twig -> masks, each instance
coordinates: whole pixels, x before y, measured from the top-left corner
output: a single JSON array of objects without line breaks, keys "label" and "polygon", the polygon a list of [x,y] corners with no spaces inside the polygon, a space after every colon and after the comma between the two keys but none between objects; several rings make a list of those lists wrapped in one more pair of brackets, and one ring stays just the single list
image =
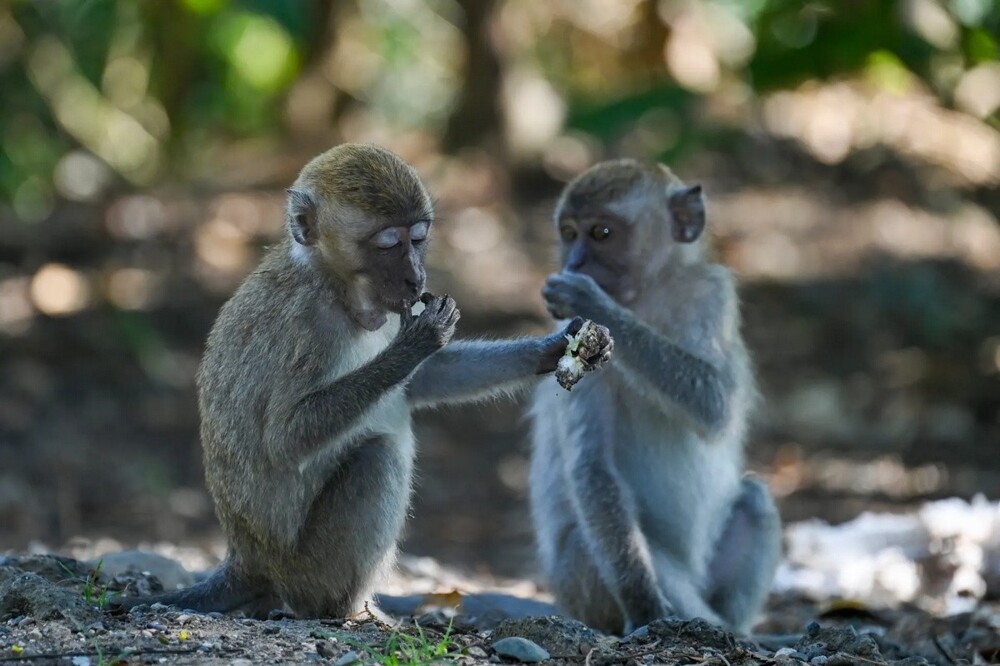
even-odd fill
[{"label": "twig", "polygon": [[[58,653],[22,654],[15,656],[0,657],[0,662],[12,662],[27,661],[39,659],[56,659],[78,657],[98,657],[102,654],[96,650],[81,651]],[[191,647],[164,649],[128,649],[120,651],[120,655],[124,660],[136,655],[183,654],[197,651],[197,647]]]},{"label": "twig", "polygon": [[943,645],[940,641],[939,636],[935,634],[931,636],[932,641],[935,646],[947,660],[951,664],[956,664],[954,657],[950,653]]},{"label": "twig", "polygon": [[597,647],[592,647],[588,652],[586,655],[585,660],[584,662],[585,666],[591,666],[591,657],[596,648]]}]

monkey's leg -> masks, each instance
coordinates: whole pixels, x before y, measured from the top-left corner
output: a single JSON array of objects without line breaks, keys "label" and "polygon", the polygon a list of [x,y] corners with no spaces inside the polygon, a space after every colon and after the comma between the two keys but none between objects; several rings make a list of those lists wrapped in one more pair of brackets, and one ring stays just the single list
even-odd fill
[{"label": "monkey's leg", "polygon": [[568,613],[592,627],[607,632],[619,634],[624,631],[626,622],[619,600],[614,597],[605,583],[590,554],[588,545],[579,528],[574,525],[559,537],[554,566],[548,577],[559,605]]},{"label": "monkey's leg", "polygon": [[371,588],[375,580],[394,559],[396,541],[405,519],[409,495],[412,444],[396,442],[387,435],[359,443],[353,450],[346,452],[337,467],[329,476],[311,508],[294,550],[280,558],[275,583],[281,597],[299,617],[343,617],[362,609],[364,600],[373,598]]},{"label": "monkey's leg", "polygon": [[734,504],[725,529],[716,547],[716,551],[710,565],[710,587],[708,593],[709,602],[734,630],[744,633],[748,631],[764,603],[771,588],[781,553],[781,523],[779,514],[767,487],[760,479],[748,476],[743,479],[741,493]]},{"label": "monkey's leg", "polygon": [[227,612],[253,604],[264,598],[274,598],[269,583],[262,577],[253,575],[247,572],[237,556],[232,553],[222,564],[205,579],[188,588],[149,596],[118,599],[112,601],[111,606],[128,608],[156,603],[204,612]]},{"label": "monkey's leg", "polygon": [[571,435],[560,453],[564,460],[571,502],[582,534],[603,581],[620,603],[625,617],[625,632],[671,614],[672,608],[660,592],[648,542],[639,522],[632,493],[617,471],[614,456],[614,417],[611,398],[604,382],[593,382],[579,388],[571,410]]}]

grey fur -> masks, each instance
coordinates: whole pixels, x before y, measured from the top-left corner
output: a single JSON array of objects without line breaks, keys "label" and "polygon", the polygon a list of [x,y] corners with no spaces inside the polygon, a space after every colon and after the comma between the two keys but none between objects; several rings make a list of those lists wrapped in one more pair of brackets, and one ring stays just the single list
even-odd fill
[{"label": "grey fur", "polygon": [[[412,406],[489,397],[526,384],[539,372],[551,372],[567,341],[559,334],[508,342],[449,343],[460,315],[453,299],[423,294],[424,311],[413,318],[409,307],[423,289],[425,243],[405,232],[414,224],[430,222],[429,198],[412,169],[385,149],[346,144],[310,161],[290,192],[288,237],[275,246],[223,307],[210,334],[198,378],[201,431],[206,480],[230,548],[226,561],[211,576],[187,589],[146,598],[121,600],[120,605],[157,602],[203,611],[243,610],[257,617],[282,604],[301,616],[343,616],[359,610],[392,560],[410,499],[415,447],[411,424]],[[401,229],[396,247],[377,247],[372,238],[389,227]]]},{"label": "grey fur", "polygon": [[[542,293],[556,318],[578,315],[608,326],[615,340],[615,356],[609,368],[570,393],[540,385],[533,400],[531,499],[542,569],[562,606],[571,614],[606,631],[626,632],[666,614],[701,618],[743,633],[749,629],[770,588],[780,552],[780,520],[765,485],[743,477],[745,427],[756,395],[749,356],[742,341],[734,280],[727,269],[704,259],[703,241],[677,243],[669,209],[650,193],[668,192],[682,185],[667,171],[625,161],[601,164],[580,178],[591,198],[581,197],[571,182],[557,210],[557,224],[580,229],[563,247],[563,258],[573,257],[573,270],[550,277]],[[631,274],[607,269],[622,260],[621,246],[585,240],[592,218],[611,227],[611,233],[628,235]],[[692,205],[702,207],[699,191]],[[590,273],[602,279],[600,287]]]}]

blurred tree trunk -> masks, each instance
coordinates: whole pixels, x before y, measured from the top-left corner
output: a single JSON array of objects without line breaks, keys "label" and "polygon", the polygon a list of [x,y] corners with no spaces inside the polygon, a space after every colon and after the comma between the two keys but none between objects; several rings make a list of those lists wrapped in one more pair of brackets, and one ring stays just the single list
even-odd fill
[{"label": "blurred tree trunk", "polygon": [[464,13],[465,20],[462,29],[467,57],[458,103],[449,118],[442,140],[444,152],[453,153],[462,147],[481,144],[498,138],[502,130],[502,120],[499,101],[501,78],[501,64],[490,34],[490,24],[497,4],[496,0],[457,0]]}]

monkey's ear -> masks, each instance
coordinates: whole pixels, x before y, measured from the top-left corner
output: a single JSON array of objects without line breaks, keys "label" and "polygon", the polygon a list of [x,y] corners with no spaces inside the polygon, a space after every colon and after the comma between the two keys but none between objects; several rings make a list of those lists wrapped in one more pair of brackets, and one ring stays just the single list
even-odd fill
[{"label": "monkey's ear", "polygon": [[668,196],[668,207],[671,217],[673,239],[677,242],[684,243],[691,243],[697,240],[703,231],[706,223],[705,209],[701,185],[688,186],[673,192]]},{"label": "monkey's ear", "polygon": [[301,190],[289,189],[285,191],[288,195],[287,210],[286,214],[288,227],[295,241],[303,245],[314,245],[318,238],[318,234],[315,203],[309,194]]}]

